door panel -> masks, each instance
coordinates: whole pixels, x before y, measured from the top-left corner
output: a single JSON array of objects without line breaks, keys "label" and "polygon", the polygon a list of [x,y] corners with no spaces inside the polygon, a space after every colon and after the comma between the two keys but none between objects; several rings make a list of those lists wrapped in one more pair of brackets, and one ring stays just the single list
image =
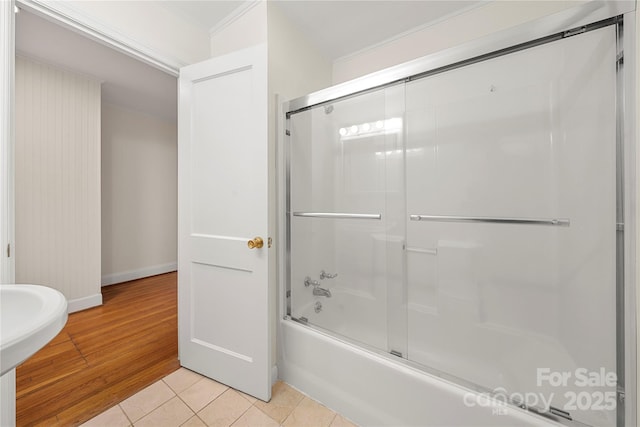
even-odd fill
[{"label": "door panel", "polygon": [[[616,385],[585,387],[578,378],[580,372],[616,374],[616,33],[613,25],[407,83],[406,101],[407,135],[407,213],[449,217],[566,219],[566,226],[469,222],[408,221],[407,246],[431,250],[431,253],[415,253],[407,258],[409,317],[409,359],[494,391],[506,390],[504,394],[528,393],[530,405],[545,408],[546,404],[570,413],[573,419],[589,425],[614,426],[616,422],[615,404],[598,404],[596,399],[615,397]],[[562,384],[552,384],[544,379],[543,370],[572,375]],[[591,401],[574,404],[573,396]]]},{"label": "door panel", "polygon": [[268,199],[266,46],[259,46],[182,68],[180,78],[179,148],[179,343],[181,365],[263,400],[269,400],[271,388],[271,360],[268,307],[268,246],[249,250],[247,241],[258,235],[266,242],[268,234],[267,207]]}]

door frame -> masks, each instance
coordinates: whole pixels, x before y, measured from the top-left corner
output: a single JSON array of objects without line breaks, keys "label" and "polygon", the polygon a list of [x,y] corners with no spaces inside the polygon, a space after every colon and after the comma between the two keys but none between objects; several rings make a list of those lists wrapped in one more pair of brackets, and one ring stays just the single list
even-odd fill
[{"label": "door frame", "polygon": [[187,64],[174,59],[165,57],[158,52],[150,49],[114,30],[105,23],[94,20],[90,20],[71,6],[62,2],[46,2],[42,0],[11,0],[18,7],[62,26],[104,45],[134,58],[175,77],[179,76],[179,69]]},{"label": "door frame", "polygon": [[14,0],[0,2],[0,38],[3,42],[0,48],[0,249],[0,283],[15,283],[15,259],[11,251],[14,241],[14,205],[14,128],[15,124],[14,105],[15,79],[14,75],[15,65],[15,4]]},{"label": "door frame", "polygon": [[105,24],[96,21],[92,22],[69,6],[60,2],[45,2],[41,0],[0,0],[0,39],[2,43],[0,47],[0,223],[0,283],[15,283],[15,190],[14,186],[15,166],[14,146],[15,138],[15,7],[23,9],[125,54],[175,77],[179,76],[179,68],[184,65],[176,60],[163,57],[160,53],[147,48],[115,31]]}]

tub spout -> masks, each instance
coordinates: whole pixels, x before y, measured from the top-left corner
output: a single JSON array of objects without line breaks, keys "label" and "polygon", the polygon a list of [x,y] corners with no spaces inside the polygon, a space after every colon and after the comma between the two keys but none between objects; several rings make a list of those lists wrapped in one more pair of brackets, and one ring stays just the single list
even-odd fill
[{"label": "tub spout", "polygon": [[318,296],[331,297],[331,293],[330,290],[326,289],[316,286],[313,290],[313,294],[314,296]]}]

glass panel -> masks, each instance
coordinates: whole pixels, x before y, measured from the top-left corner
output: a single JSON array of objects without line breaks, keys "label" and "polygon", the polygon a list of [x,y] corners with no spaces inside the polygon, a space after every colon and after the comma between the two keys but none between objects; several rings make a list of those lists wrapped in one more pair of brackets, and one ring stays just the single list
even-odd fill
[{"label": "glass panel", "polygon": [[[312,324],[384,350],[397,342],[389,343],[388,329],[400,330],[404,339],[398,346],[406,347],[406,317],[395,312],[389,317],[388,301],[400,301],[405,290],[403,280],[396,280],[395,285],[389,288],[387,277],[402,277],[403,265],[401,256],[404,231],[404,212],[402,200],[404,196],[402,113],[404,108],[403,87],[377,91],[292,115],[290,120],[291,140],[290,154],[291,252],[291,315],[295,318],[305,317]],[[344,218],[325,218],[294,215],[298,213],[319,214],[380,215],[380,219]],[[388,263],[387,256],[390,245],[398,258],[392,263]],[[393,239],[388,238],[388,232],[396,233]],[[388,208],[390,198],[395,205]],[[328,275],[333,277],[321,276],[322,270]],[[404,318],[404,324],[395,325]]]},{"label": "glass panel", "polygon": [[582,382],[586,374],[595,382],[615,375],[615,308],[615,28],[609,27],[408,83],[406,89],[406,173],[408,214],[476,217],[541,218],[568,218],[569,227],[534,225],[410,221],[407,226],[407,262],[409,359],[496,391],[503,391],[509,396],[523,396],[527,404],[544,408],[549,404],[571,413],[572,418],[590,425],[615,426],[615,394],[615,384],[596,386]]}]

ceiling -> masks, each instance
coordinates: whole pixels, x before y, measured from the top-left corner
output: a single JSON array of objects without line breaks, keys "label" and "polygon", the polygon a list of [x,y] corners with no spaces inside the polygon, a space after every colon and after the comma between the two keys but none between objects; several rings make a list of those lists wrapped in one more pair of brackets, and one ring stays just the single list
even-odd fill
[{"label": "ceiling", "polygon": [[482,1],[442,0],[394,0],[380,1],[357,0],[347,1],[311,0],[288,1],[276,1],[277,6],[322,53],[331,61],[381,43],[398,35],[436,22],[482,4]]},{"label": "ceiling", "polygon": [[[382,42],[404,32],[436,22],[482,4],[479,0],[270,0],[272,4],[276,5],[291,22],[331,61]],[[227,17],[247,8],[256,0],[237,0],[233,1],[213,0],[175,0],[169,1],[155,0],[156,3],[190,20],[195,24],[207,29],[215,29],[226,22]]]},{"label": "ceiling", "polygon": [[[103,80],[103,100],[168,119],[175,120],[177,109],[176,79],[154,68],[69,30],[22,10],[16,17],[16,50],[20,53]],[[332,61],[384,42],[396,36],[434,23],[482,4],[485,0],[379,0],[375,1],[363,0],[338,1],[326,0],[271,0],[328,60]],[[219,28],[240,12],[247,9],[255,0],[154,0],[153,2],[207,30]]]}]

